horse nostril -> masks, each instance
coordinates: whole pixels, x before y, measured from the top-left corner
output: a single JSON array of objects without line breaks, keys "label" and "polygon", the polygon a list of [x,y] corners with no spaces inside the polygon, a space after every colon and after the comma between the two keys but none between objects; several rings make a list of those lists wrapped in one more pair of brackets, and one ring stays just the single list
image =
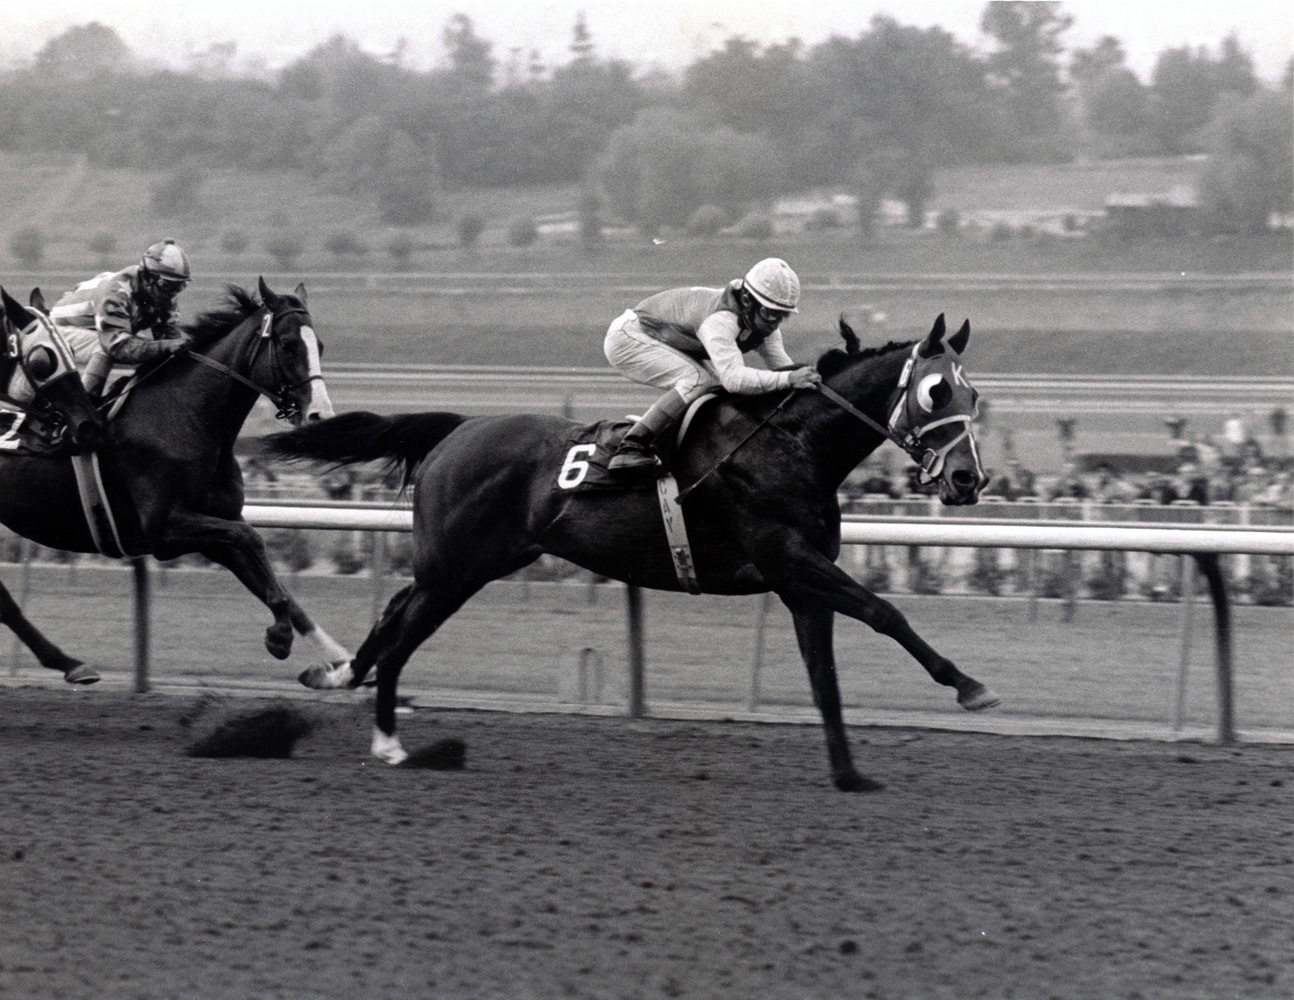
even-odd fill
[{"label": "horse nostril", "polygon": [[954,471],[951,476],[952,483],[959,491],[964,493],[975,489],[979,480],[977,475],[971,471],[958,469]]},{"label": "horse nostril", "polygon": [[307,414],[307,422],[317,422],[323,420],[322,415],[318,412],[312,412]]}]

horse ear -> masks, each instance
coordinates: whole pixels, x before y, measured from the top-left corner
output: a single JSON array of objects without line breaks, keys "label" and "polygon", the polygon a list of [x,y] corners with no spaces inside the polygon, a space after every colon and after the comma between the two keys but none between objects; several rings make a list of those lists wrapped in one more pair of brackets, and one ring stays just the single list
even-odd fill
[{"label": "horse ear", "polygon": [[300,282],[294,291],[294,295],[298,298],[303,306],[307,306],[307,298],[306,289],[303,282]]},{"label": "horse ear", "polygon": [[923,357],[929,357],[936,352],[946,332],[945,321],[945,315],[941,313],[937,318],[930,333],[920,346],[918,353]]},{"label": "horse ear", "polygon": [[41,288],[35,286],[29,296],[29,304],[42,313],[48,312]]},{"label": "horse ear", "polygon": [[278,297],[269,287],[262,275],[258,279],[258,286],[262,301],[265,306],[271,308],[276,304]]},{"label": "horse ear", "polygon": [[857,354],[860,350],[860,343],[859,338],[847,319],[846,315],[843,312],[838,319],[840,333],[846,344],[846,351],[850,354]]},{"label": "horse ear", "polygon": [[968,343],[970,332],[970,324],[968,318],[959,329],[947,342],[948,346],[958,354],[963,354]]},{"label": "horse ear", "polygon": [[20,315],[22,306],[0,285],[0,303],[2,303],[5,316],[16,325],[20,321],[16,318]]}]

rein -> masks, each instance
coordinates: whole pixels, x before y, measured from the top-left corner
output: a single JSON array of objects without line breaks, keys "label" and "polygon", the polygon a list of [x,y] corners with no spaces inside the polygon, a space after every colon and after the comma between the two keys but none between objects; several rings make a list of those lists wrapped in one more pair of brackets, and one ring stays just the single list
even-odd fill
[{"label": "rein", "polygon": [[791,400],[799,390],[793,389],[785,395],[774,409],[724,455],[691,484],[679,491],[677,498],[680,502],[707,478],[715,472],[777,415]]},{"label": "rein", "polygon": [[[897,397],[890,411],[888,427],[873,419],[824,382],[815,389],[836,406],[895,444],[918,464],[923,483],[931,483],[938,477],[951,450],[970,435],[971,416],[962,414],[931,421],[916,428],[910,427],[905,435],[896,429],[909,404],[911,379],[918,357],[918,343],[906,361],[895,390]],[[678,493],[680,501],[725,463],[786,406],[799,390],[792,389],[762,421],[694,482]],[[963,423],[963,431],[939,449],[922,446],[921,439],[929,431],[951,423]]]},{"label": "rein", "polygon": [[[295,383],[284,382],[275,390],[268,389],[222,363],[204,354],[190,351],[184,355],[196,362],[207,366],[240,383],[273,402],[277,408],[276,418],[289,419],[298,407],[289,394],[296,389],[321,375],[311,375]],[[254,363],[263,343],[269,342],[272,355],[272,366],[277,376],[280,369],[272,335],[273,324],[278,317],[267,309],[262,321],[259,334],[252,342],[248,364],[249,368]],[[296,314],[309,316],[305,309],[293,309],[281,313],[282,317]],[[134,383],[131,389],[160,369],[160,364]],[[163,364],[169,363],[174,356],[166,359]]]}]

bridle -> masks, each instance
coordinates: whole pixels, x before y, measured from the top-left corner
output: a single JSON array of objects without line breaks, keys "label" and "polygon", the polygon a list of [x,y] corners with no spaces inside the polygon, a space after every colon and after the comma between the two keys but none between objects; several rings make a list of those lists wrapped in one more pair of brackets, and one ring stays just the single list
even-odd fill
[{"label": "bridle", "polygon": [[300,414],[300,407],[293,394],[303,386],[316,379],[322,379],[322,374],[310,374],[305,378],[291,383],[285,375],[278,353],[277,340],[273,335],[274,324],[280,319],[293,315],[310,316],[305,308],[292,308],[276,314],[270,307],[263,307],[266,311],[262,320],[259,334],[250,340],[245,368],[249,371],[253,368],[262,348],[268,345],[272,378],[277,386],[272,391],[218,361],[198,352],[188,352],[187,357],[218,371],[269,399],[277,407],[276,418],[294,421]]},{"label": "bridle", "polygon": [[[942,472],[948,456],[963,440],[970,439],[973,452],[974,440],[971,434],[971,424],[974,414],[956,414],[918,424],[915,419],[921,408],[912,400],[913,376],[920,356],[918,342],[906,360],[894,393],[887,425],[881,425],[823,382],[817,388],[827,399],[897,445],[915,461],[921,470],[917,480],[923,484],[934,482]],[[963,430],[940,448],[923,446],[922,438],[937,428],[958,423],[963,425]],[[955,369],[954,378],[961,378]]]},{"label": "bridle", "polygon": [[[948,455],[963,440],[969,439],[978,468],[979,458],[971,431],[971,424],[974,414],[957,414],[916,425],[912,415],[912,401],[913,377],[918,360],[923,360],[917,343],[906,360],[889,407],[888,425],[883,425],[860,410],[847,399],[823,382],[813,388],[840,408],[897,445],[915,461],[920,469],[918,480],[923,484],[934,482],[942,472]],[[792,388],[758,424],[692,483],[678,492],[678,499],[682,500],[720,467],[776,417],[801,390]],[[955,423],[963,423],[963,431],[939,449],[921,445],[922,438],[931,431]],[[957,369],[953,371],[953,378],[967,384]]]}]

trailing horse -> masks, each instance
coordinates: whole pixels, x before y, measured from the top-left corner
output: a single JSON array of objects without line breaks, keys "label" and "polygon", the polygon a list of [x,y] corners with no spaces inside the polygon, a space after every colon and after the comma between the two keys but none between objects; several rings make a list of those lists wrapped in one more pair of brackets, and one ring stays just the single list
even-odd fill
[{"label": "trailing horse", "polygon": [[[291,294],[276,295],[261,278],[259,302],[246,290],[231,285],[223,306],[200,316],[184,329],[192,338],[192,349],[141,371],[103,405],[114,412],[103,428],[97,468],[88,473],[67,455],[34,454],[14,440],[7,448],[0,438],[0,523],[38,544],[74,552],[95,552],[117,547],[113,555],[152,555],[164,560],[196,552],[229,569],[274,615],[265,638],[266,649],[280,660],[290,654],[294,630],[315,640],[324,662],[335,667],[351,655],[313,622],[277,580],[260,535],[241,517],[245,491],[233,444],[259,395],[268,396],[295,426],[333,415],[320,365],[320,348],[302,284]],[[17,634],[44,666],[62,671],[70,683],[92,683],[100,678],[89,665],[63,652],[29,622],[0,583],[0,620]],[[93,524],[82,498],[88,476],[91,490],[98,482],[110,519]],[[5,310],[15,327],[31,322],[32,312],[12,316],[18,304],[5,295]]]},{"label": "trailing horse", "polygon": [[[986,480],[970,428],[978,395],[965,376],[960,356],[969,338],[969,322],[946,341],[943,315],[923,341],[864,350],[845,321],[839,325],[846,349],[829,351],[817,362],[824,389],[758,397],[730,396],[701,408],[672,464],[691,541],[695,577],[704,593],[737,595],[774,591],[789,609],[825,729],[832,778],[838,789],[856,791],[881,787],[855,770],[844,726],[832,644],[833,615],[847,614],[895,640],[968,710],[992,707],[999,699],[921,639],[898,610],[860,585],[835,564],[841,545],[837,490],[849,472],[888,437],[901,445],[920,465],[947,505],[974,504]],[[667,590],[683,587],[667,539],[655,488],[582,490],[595,448],[570,442],[578,426],[556,416],[468,417],[447,412],[390,417],[353,412],[267,438],[270,452],[332,466],[382,459],[403,468],[405,483],[414,485],[414,582],[395,595],[350,664],[302,679],[313,687],[357,685],[376,667],[377,689],[373,754],[392,764],[407,758],[395,732],[396,689],[400,671],[413,651],[484,584],[519,570],[545,552],[630,584]]]}]

